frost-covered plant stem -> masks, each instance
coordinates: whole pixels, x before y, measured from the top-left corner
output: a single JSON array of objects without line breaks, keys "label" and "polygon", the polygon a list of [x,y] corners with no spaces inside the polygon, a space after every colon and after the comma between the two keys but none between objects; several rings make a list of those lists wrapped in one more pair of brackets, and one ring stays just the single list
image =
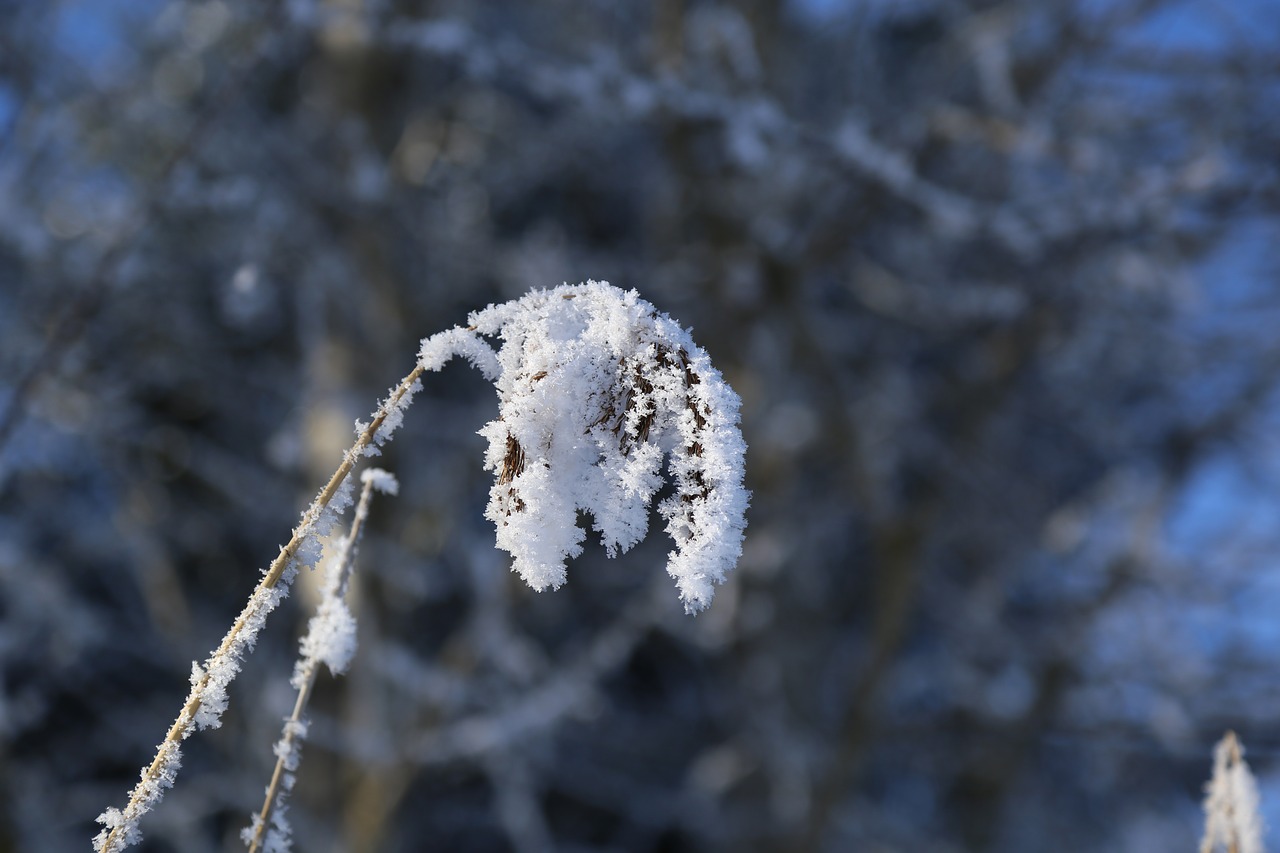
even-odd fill
[{"label": "frost-covered plant stem", "polygon": [[[314,664],[306,670],[306,675],[299,687],[294,709],[286,722],[276,749],[277,761],[267,788],[263,805],[255,816],[252,825],[244,831],[249,837],[249,853],[258,853],[267,834],[273,812],[286,777],[292,775],[300,748],[297,741],[305,737],[305,725],[301,720],[315,683],[318,667]],[[292,784],[284,784],[285,789],[292,789]],[[286,766],[292,763],[294,768]]]},{"label": "frost-covered plant stem", "polygon": [[338,552],[338,556],[327,577],[318,611],[301,642],[301,654],[292,681],[298,692],[292,713],[285,721],[281,737],[275,746],[276,762],[261,809],[243,835],[251,853],[258,853],[273,833],[277,840],[275,847],[287,849],[289,830],[282,813],[284,793],[292,789],[302,741],[307,731],[302,717],[310,698],[321,664],[326,662],[335,674],[343,672],[354,649],[354,623],[344,599],[367,517],[373,489],[394,494],[398,487],[394,476],[377,468],[367,470],[362,477],[363,486],[351,526]]},{"label": "frost-covered plant stem", "polygon": [[94,840],[95,853],[116,853],[141,839],[137,820],[163,798],[164,790],[172,786],[180,764],[180,744],[197,728],[215,727],[225,702],[225,688],[238,669],[239,659],[251,646],[266,616],[284,596],[297,568],[299,551],[320,529],[324,513],[341,493],[352,467],[381,434],[388,417],[397,418],[418,386],[424,368],[419,364],[396,386],[344,456],[339,467],[302,516],[288,543],[282,547],[225,637],[203,667],[193,667],[192,690],[149,766],[145,767],[123,810],[110,809],[97,819],[106,826]]}]

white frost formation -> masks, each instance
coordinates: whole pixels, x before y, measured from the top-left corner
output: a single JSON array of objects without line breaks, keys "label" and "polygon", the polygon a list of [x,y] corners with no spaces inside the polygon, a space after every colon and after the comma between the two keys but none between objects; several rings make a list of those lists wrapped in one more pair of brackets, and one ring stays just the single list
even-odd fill
[{"label": "white frost formation", "polygon": [[1243,758],[1243,750],[1236,735],[1229,731],[1216,746],[1213,775],[1207,786],[1204,807],[1206,817],[1204,834],[1199,853],[1263,853],[1262,837],[1263,827],[1259,811],[1259,797],[1256,782]]},{"label": "white frost formation", "polygon": [[[585,532],[575,524],[578,510],[588,512],[610,557],[629,549],[647,534],[649,505],[664,482],[660,470],[664,456],[675,491],[657,507],[676,546],[666,565],[689,612],[703,610],[740,555],[749,495],[743,486],[745,445],[738,427],[739,399],[687,331],[632,291],[595,281],[533,292],[521,299],[472,313],[467,328],[458,327],[423,340],[419,363],[425,370],[438,370],[454,355],[464,356],[495,382],[500,401],[499,417],[479,431],[490,441],[484,467],[496,474],[486,515],[497,526],[497,546],[514,556],[514,569],[537,591],[564,583],[566,560],[580,553]],[[482,336],[501,339],[496,354]]]}]

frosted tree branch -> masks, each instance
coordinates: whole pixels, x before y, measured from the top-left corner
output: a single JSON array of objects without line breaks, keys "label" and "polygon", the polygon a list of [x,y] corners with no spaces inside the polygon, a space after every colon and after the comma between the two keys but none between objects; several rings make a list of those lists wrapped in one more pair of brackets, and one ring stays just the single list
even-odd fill
[{"label": "frosted tree branch", "polygon": [[370,26],[369,38],[458,65],[471,80],[513,85],[549,101],[633,120],[648,120],[657,115],[673,116],[689,122],[718,124],[730,157],[757,168],[788,153],[810,160],[816,158],[845,173],[879,187],[923,214],[940,234],[956,240],[987,236],[1018,256],[1029,257],[1087,234],[1132,228],[1164,216],[1175,193],[1188,189],[1174,180],[1135,182],[1123,198],[1098,206],[1090,194],[1066,196],[1034,206],[998,204],[944,185],[919,172],[913,151],[878,138],[865,120],[848,115],[834,129],[815,129],[787,114],[778,102],[761,91],[726,94],[668,75],[648,75],[625,68],[614,55],[601,54],[578,64],[551,57],[511,39],[497,44],[464,21],[446,19],[425,22],[396,20]]},{"label": "frosted tree branch", "polygon": [[496,711],[471,715],[424,733],[406,748],[397,742],[373,758],[386,762],[393,755],[425,765],[445,765],[455,762],[477,759],[510,747],[521,739],[548,729],[598,698],[598,685],[604,676],[618,667],[631,654],[650,628],[661,622],[661,612],[655,605],[656,597],[650,591],[633,601],[616,621],[600,632],[578,656],[557,669],[551,676]]}]

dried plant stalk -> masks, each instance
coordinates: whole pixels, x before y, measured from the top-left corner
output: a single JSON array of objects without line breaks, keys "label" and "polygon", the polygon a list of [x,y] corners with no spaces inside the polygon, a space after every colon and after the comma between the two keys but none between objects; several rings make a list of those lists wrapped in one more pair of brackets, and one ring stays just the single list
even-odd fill
[{"label": "dried plant stalk", "polygon": [[94,840],[95,853],[115,853],[139,841],[138,820],[160,800],[165,789],[172,786],[180,763],[180,743],[198,728],[216,727],[225,704],[225,687],[238,669],[240,656],[250,648],[268,613],[282,600],[297,569],[300,551],[308,551],[303,561],[316,558],[314,536],[325,532],[326,512],[340,495],[354,464],[388,437],[419,385],[424,368],[420,363],[395,387],[343,457],[341,464],[302,516],[288,543],[281,548],[226,636],[203,667],[193,666],[192,688],[180,712],[161,743],[151,764],[143,769],[124,809],[108,809],[98,819],[105,827]]}]

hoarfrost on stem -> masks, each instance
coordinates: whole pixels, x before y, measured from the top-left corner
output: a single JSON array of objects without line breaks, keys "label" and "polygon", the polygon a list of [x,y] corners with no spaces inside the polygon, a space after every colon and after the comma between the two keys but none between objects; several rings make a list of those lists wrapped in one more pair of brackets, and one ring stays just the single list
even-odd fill
[{"label": "hoarfrost on stem", "polygon": [[316,615],[310,620],[307,632],[300,641],[300,654],[290,683],[299,691],[293,712],[285,722],[281,737],[273,748],[277,762],[262,809],[252,816],[252,822],[240,835],[252,853],[286,853],[291,847],[291,829],[287,816],[286,800],[294,785],[301,756],[301,744],[307,734],[307,723],[302,715],[309,699],[320,665],[325,663],[334,675],[345,671],[356,651],[356,619],[344,600],[367,516],[373,490],[392,495],[398,493],[398,482],[393,474],[378,468],[369,468],[361,474],[362,489],[351,527],[337,549],[327,571]]},{"label": "hoarfrost on stem", "polygon": [[[513,568],[536,590],[560,587],[566,576],[565,560],[580,554],[586,533],[575,524],[578,510],[588,512],[609,556],[626,551],[647,534],[649,506],[664,481],[660,470],[664,457],[675,492],[657,507],[676,546],[666,565],[689,612],[703,610],[740,555],[749,495],[743,485],[744,444],[738,425],[740,401],[688,332],[637,294],[595,281],[533,292],[521,299],[473,312],[466,328],[458,327],[423,340],[419,365],[437,371],[454,355],[463,355],[495,382],[500,402],[499,417],[479,430],[489,441],[484,467],[496,474],[486,515],[497,527],[497,546],[514,556]],[[501,342],[496,354],[483,337],[497,337]]]},{"label": "hoarfrost on stem", "polygon": [[[324,582],[316,615],[310,620],[308,630],[300,642],[301,654],[293,679],[294,687],[300,686],[300,680],[319,663],[325,663],[334,675],[344,673],[356,649],[356,621],[344,599],[354,562],[357,538],[351,536],[341,542]],[[359,531],[367,518],[370,492],[374,490],[390,495],[398,494],[399,483],[395,476],[382,468],[368,468],[359,477],[365,486],[356,510],[353,531]]]}]

